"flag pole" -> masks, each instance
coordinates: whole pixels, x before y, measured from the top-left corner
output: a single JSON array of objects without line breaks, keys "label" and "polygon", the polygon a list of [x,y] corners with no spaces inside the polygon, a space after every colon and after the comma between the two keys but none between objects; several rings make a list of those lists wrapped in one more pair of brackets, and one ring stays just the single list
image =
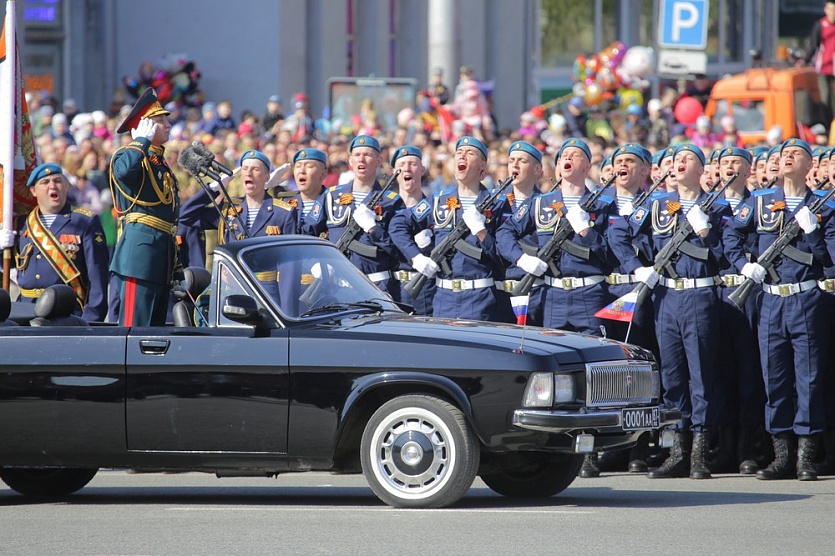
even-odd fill
[{"label": "flag pole", "polygon": [[[3,168],[3,205],[2,223],[3,229],[9,230],[13,228],[12,216],[14,183],[14,151],[15,145],[14,136],[15,102],[14,96],[16,41],[15,42],[16,6],[14,0],[6,0],[6,15],[4,24],[6,57],[0,76],[0,164]],[[10,287],[10,277],[12,249],[3,250],[3,270],[2,287],[8,291]]]}]

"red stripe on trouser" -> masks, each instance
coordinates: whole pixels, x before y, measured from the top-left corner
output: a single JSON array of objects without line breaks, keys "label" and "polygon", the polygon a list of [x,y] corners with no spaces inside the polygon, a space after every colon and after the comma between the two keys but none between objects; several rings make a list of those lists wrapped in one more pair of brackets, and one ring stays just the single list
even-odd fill
[{"label": "red stripe on trouser", "polygon": [[136,298],[136,279],[132,277],[126,277],[124,289],[125,287],[124,300],[122,309],[123,315],[123,326],[132,326],[133,324]]}]

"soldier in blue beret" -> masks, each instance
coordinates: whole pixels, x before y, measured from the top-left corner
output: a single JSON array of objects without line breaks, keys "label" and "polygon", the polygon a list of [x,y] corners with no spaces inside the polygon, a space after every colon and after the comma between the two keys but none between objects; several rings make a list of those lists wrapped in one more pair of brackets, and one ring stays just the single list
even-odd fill
[{"label": "soldier in blue beret", "polygon": [[[829,343],[827,305],[818,284],[825,278],[824,269],[832,264],[833,245],[830,239],[835,232],[832,206],[828,205],[814,215],[807,206],[817,197],[806,185],[806,177],[812,165],[811,148],[802,139],[790,138],[780,146],[782,182],[779,186],[757,191],[727,227],[724,240],[728,260],[745,276],[761,284],[764,293],[761,301],[758,326],[759,343],[767,400],[765,418],[766,428],[772,436],[775,458],[768,467],[757,472],[757,478],[765,480],[792,478],[817,480],[813,460],[827,421],[825,385]],[[792,242],[793,251],[786,252],[771,274],[755,261],[750,263],[745,241],[748,234],[757,234],[756,254],[764,252],[778,237],[789,220],[794,218],[802,231]]]},{"label": "soldier in blue beret", "polygon": [[299,209],[299,230],[304,230],[304,220],[310,212],[323,191],[323,181],[327,172],[328,163],[327,154],[320,150],[312,148],[304,148],[296,152],[293,158],[293,174],[297,189],[297,193],[291,197],[285,199],[288,203],[295,204]]},{"label": "soldier in blue beret", "polygon": [[349,161],[355,177],[351,182],[326,189],[318,199],[305,219],[304,233],[317,236],[327,232],[330,241],[337,243],[350,220],[356,221],[362,230],[355,240],[361,244],[355,247],[363,253],[352,250],[349,257],[352,263],[383,291],[395,296],[399,290],[392,273],[398,266],[399,253],[388,232],[388,226],[394,214],[404,206],[398,194],[390,190],[385,195],[380,204],[370,208],[365,204],[366,198],[382,188],[377,180],[377,173],[382,163],[380,143],[369,135],[360,135],[351,140]]},{"label": "soldier in blue beret", "polygon": [[769,188],[782,186],[783,182],[781,167],[781,157],[780,152],[782,144],[778,144],[770,148],[765,155],[766,161],[766,175],[768,179],[765,185]]},{"label": "soldier in blue beret", "polygon": [[[431,213],[431,199],[426,198],[421,187],[425,169],[422,162],[423,154],[419,148],[409,145],[394,149],[390,161],[391,168],[402,170],[398,178],[398,188],[404,207],[393,216],[389,226],[389,231],[393,241],[402,255],[399,267],[394,273],[399,289],[400,301],[414,307],[416,314],[429,316],[433,315],[433,301],[436,290],[433,278],[439,267],[428,257],[433,247],[432,230],[424,225]],[[423,272],[429,279],[414,299],[403,287],[414,277],[416,272]]]},{"label": "soldier in blue beret", "polygon": [[[611,243],[613,251],[625,269],[634,274],[635,279],[654,289],[656,335],[661,355],[661,370],[665,401],[682,411],[682,421],[675,427],[676,435],[670,455],[660,467],[649,472],[649,478],[686,477],[701,479],[710,477],[706,459],[710,436],[719,426],[724,402],[720,385],[718,344],[720,332],[719,270],[724,262],[720,232],[722,219],[731,215],[726,201],[720,199],[707,214],[700,207],[707,194],[699,187],[705,164],[704,154],[698,146],[686,144],[675,148],[671,170],[676,176],[676,190],[652,197],[648,205],[637,209],[628,219],[629,235],[623,240]],[[660,274],[656,269],[645,264],[637,254],[646,253],[651,261],[672,238],[677,228],[686,219],[694,231],[687,240],[688,248]]]},{"label": "soldier in blue beret", "polygon": [[142,94],[118,129],[118,133],[131,132],[132,142],[114,152],[110,168],[110,181],[114,199],[114,207],[119,214],[120,231],[110,268],[114,276],[114,285],[119,290],[120,304],[119,324],[123,326],[160,326],[165,324],[169,291],[177,262],[176,225],[179,212],[179,196],[176,178],[165,160],[164,144],[169,138],[171,125],[168,119],[169,112],[161,106],[153,89],[149,88]]},{"label": "soldier in blue beret", "polygon": [[78,305],[75,313],[88,321],[104,322],[107,312],[107,291],[109,256],[101,223],[98,216],[85,208],[72,206],[68,201],[69,184],[59,164],[45,163],[35,168],[26,182],[38,204],[28,215],[19,219],[17,228],[21,230],[15,257],[17,272],[17,281],[20,291],[19,301],[34,303],[46,287],[58,284],[66,284],[75,291]]},{"label": "soldier in blue beret", "polygon": [[823,181],[829,174],[830,150],[829,148],[823,147],[818,154],[817,158],[818,162],[816,171],[810,173],[810,179],[808,185],[813,189],[820,189]]},{"label": "soldier in blue beret", "polygon": [[603,160],[600,165],[600,181],[603,183],[607,182],[614,174],[614,168],[613,163],[612,156],[611,154],[606,156]]}]

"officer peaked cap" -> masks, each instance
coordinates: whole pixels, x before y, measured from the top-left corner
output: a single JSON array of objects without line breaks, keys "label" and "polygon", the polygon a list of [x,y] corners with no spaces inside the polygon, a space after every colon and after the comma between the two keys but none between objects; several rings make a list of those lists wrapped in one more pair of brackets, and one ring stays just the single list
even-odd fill
[{"label": "officer peaked cap", "polygon": [[156,93],[153,88],[147,88],[140,96],[136,102],[128,115],[117,129],[117,133],[125,133],[137,127],[141,118],[150,118],[159,115],[170,115],[169,111],[165,110],[159,101]]}]

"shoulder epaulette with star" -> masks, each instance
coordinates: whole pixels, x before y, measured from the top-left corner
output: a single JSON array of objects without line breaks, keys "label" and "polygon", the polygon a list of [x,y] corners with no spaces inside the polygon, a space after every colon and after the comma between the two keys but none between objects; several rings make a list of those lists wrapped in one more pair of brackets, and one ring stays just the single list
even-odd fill
[{"label": "shoulder epaulette with star", "polygon": [[391,200],[395,201],[400,198],[399,194],[393,191],[387,191],[385,195],[385,197]]},{"label": "shoulder epaulette with star", "polygon": [[293,210],[293,206],[287,202],[277,198],[274,198],[272,202],[273,206],[281,208],[285,210],[289,211]]}]

